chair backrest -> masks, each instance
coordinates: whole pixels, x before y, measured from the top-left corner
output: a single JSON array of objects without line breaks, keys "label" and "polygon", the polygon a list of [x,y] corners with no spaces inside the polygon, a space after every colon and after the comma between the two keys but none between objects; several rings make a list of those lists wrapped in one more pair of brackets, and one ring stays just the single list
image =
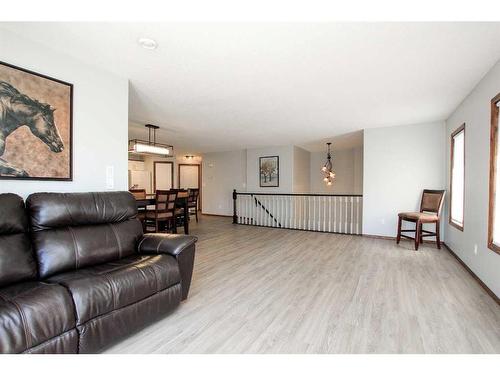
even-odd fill
[{"label": "chair backrest", "polygon": [[156,205],[155,209],[156,213],[165,213],[169,212],[174,213],[175,211],[175,203],[177,198],[178,192],[170,190],[156,190]]},{"label": "chair backrest", "polygon": [[32,245],[37,258],[40,277],[44,278],[60,272],[74,270],[88,266],[107,262],[129,256],[136,252],[136,244],[143,232],[141,223],[137,218],[137,205],[135,199],[128,191],[120,192],[70,193],[36,193],[29,196],[26,202],[31,224]]},{"label": "chair backrest", "polygon": [[444,202],[445,190],[430,190],[426,189],[423,191],[420,208],[420,212],[428,212],[435,213],[440,217],[442,207]]},{"label": "chair backrest", "polygon": [[197,202],[197,201],[199,194],[199,189],[190,189],[189,192],[188,202]]},{"label": "chair backrest", "polygon": [[25,205],[22,198],[12,193],[0,194],[0,288],[7,285],[26,280],[34,280],[37,276],[37,265],[32,251],[31,244],[28,232],[28,219],[25,210]]},{"label": "chair backrest", "polygon": [[144,189],[129,189],[129,192],[133,195],[135,199],[146,199],[146,190]]}]

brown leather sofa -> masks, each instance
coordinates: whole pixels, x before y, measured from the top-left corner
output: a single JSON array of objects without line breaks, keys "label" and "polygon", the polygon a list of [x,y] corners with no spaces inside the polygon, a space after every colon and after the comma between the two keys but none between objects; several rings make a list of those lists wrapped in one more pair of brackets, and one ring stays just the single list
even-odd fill
[{"label": "brown leather sofa", "polygon": [[28,197],[25,208],[23,200],[15,194],[0,194],[0,353],[94,353],[166,314],[187,298],[193,269],[196,237],[180,235],[156,234],[143,234],[141,223],[136,219],[137,211],[134,197],[129,192],[106,192],[102,193],[35,193]]}]

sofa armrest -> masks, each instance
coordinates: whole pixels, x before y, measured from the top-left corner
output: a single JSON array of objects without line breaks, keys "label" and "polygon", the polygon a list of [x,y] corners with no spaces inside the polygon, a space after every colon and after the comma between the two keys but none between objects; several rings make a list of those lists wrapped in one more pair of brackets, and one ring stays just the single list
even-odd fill
[{"label": "sofa armrest", "polygon": [[194,236],[175,234],[165,234],[151,233],[149,234],[144,234],[141,240],[139,241],[137,251],[142,254],[168,254],[175,257],[178,263],[181,277],[182,300],[186,300],[189,290],[193,271],[195,252],[195,244],[198,238]]}]

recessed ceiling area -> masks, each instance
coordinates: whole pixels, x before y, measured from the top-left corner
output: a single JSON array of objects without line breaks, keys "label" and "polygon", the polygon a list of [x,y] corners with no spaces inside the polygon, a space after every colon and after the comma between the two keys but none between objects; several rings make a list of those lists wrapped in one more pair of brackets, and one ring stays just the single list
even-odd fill
[{"label": "recessed ceiling area", "polygon": [[[275,145],[297,144],[312,150],[327,139],[372,127],[414,124],[446,119],[483,76],[500,58],[500,23],[2,23],[1,27],[68,54],[78,59],[129,79],[129,113],[131,138],[144,135],[143,124],[152,123],[161,126],[156,139],[192,153],[229,150]],[[156,49],[143,49],[137,41],[142,38],[152,38],[157,44]]]}]

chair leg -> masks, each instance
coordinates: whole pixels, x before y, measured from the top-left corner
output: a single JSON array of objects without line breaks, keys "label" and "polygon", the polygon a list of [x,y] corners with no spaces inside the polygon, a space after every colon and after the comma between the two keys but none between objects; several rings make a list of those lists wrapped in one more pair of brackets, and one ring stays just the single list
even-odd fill
[{"label": "chair leg", "polygon": [[195,207],[195,213],[196,221],[198,224],[198,209],[196,205]]},{"label": "chair leg", "polygon": [[158,220],[155,220],[155,233],[158,233],[159,231],[159,224]]},{"label": "chair leg", "polygon": [[397,239],[397,244],[399,244],[401,239],[401,232],[402,222],[402,218],[400,217],[398,217],[398,222]]},{"label": "chair leg", "polygon": [[421,225],[420,221],[417,221],[416,223],[415,234],[415,238],[414,243],[415,241],[415,249],[417,252],[419,245],[421,233]]},{"label": "chair leg", "polygon": [[440,224],[439,219],[436,223],[436,238],[437,248],[440,249],[441,249],[440,238]]},{"label": "chair leg", "polygon": [[177,234],[177,217],[174,215],[172,222],[173,229],[172,230],[174,234]]},{"label": "chair leg", "polygon": [[420,239],[420,244],[423,244],[423,231],[422,233],[423,228],[423,224],[420,224],[420,236],[419,241]]}]

